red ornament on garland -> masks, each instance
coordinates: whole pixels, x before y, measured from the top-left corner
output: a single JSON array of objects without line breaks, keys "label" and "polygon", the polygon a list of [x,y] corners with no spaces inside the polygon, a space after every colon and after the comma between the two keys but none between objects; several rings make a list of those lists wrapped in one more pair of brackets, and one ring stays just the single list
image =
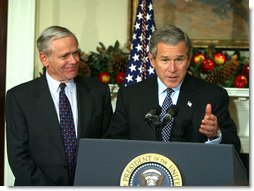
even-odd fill
[{"label": "red ornament on garland", "polygon": [[115,78],[115,82],[118,84],[120,84],[124,82],[125,78],[125,73],[123,72],[118,72]]},{"label": "red ornament on garland", "polygon": [[243,68],[243,75],[245,75],[249,80],[249,64],[246,64]]},{"label": "red ornament on garland", "polygon": [[218,52],[214,54],[213,58],[214,62],[218,65],[223,65],[226,61],[226,56],[222,53]]},{"label": "red ornament on garland", "polygon": [[197,53],[199,54],[194,55],[193,60],[194,63],[198,65],[202,63],[205,59],[205,55],[201,53]]},{"label": "red ornament on garland", "polygon": [[206,73],[210,72],[210,71],[214,70],[215,66],[214,62],[212,62],[214,61],[210,59],[206,59],[202,62],[201,66],[201,70]]},{"label": "red ornament on garland", "polygon": [[234,80],[234,86],[238,88],[245,88],[247,86],[248,82],[247,77],[244,75],[237,75]]},{"label": "red ornament on garland", "polygon": [[108,83],[110,80],[110,74],[107,72],[101,72],[100,74],[99,72],[98,78],[101,82],[106,83]]}]

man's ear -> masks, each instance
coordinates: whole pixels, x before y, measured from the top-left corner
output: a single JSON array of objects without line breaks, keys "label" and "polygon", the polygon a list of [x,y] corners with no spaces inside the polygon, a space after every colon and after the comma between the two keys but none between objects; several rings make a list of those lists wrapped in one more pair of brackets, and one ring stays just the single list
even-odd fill
[{"label": "man's ear", "polygon": [[192,58],[192,52],[191,52],[188,59],[188,68],[190,66]]},{"label": "man's ear", "polygon": [[43,66],[48,67],[49,63],[49,59],[47,55],[44,54],[46,53],[40,52],[39,53],[39,58],[41,62],[43,65]]},{"label": "man's ear", "polygon": [[153,68],[155,68],[155,59],[151,53],[149,51],[148,56],[148,57]]}]

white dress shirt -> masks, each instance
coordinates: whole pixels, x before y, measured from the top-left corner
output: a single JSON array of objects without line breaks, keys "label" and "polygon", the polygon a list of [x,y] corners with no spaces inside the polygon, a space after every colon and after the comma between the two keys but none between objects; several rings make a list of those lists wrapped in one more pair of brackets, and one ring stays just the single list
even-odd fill
[{"label": "white dress shirt", "polygon": [[[77,135],[78,115],[77,104],[77,96],[76,85],[74,82],[74,80],[69,80],[71,81],[66,82],[65,93],[69,100],[71,105],[74,121],[75,127],[76,137]],[[59,88],[60,82],[54,79],[46,72],[46,77],[51,95],[54,102],[55,107],[57,114],[59,122],[60,124],[59,107],[59,98],[60,86]]]}]

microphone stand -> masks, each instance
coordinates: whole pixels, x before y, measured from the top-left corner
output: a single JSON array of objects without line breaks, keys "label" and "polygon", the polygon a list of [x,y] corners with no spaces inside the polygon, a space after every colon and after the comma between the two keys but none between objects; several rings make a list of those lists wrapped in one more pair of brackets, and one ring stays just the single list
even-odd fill
[{"label": "microphone stand", "polygon": [[152,118],[148,119],[145,119],[145,123],[149,125],[150,127],[156,131],[156,141],[160,141],[162,140],[161,135],[161,128],[162,130],[160,119],[158,115],[153,115]]},{"label": "microphone stand", "polygon": [[162,141],[161,133],[162,127],[159,116],[158,115],[155,121],[154,120],[154,125],[156,133],[156,141]]},{"label": "microphone stand", "polygon": [[156,141],[162,141],[162,139],[161,132],[163,127],[167,124],[170,119],[171,121],[171,118],[164,118],[161,123],[159,115],[153,115],[149,118],[145,118],[145,123],[149,125],[151,128],[155,130],[156,134]]},{"label": "microphone stand", "polygon": [[155,128],[156,134],[156,140],[158,141],[162,141],[162,138],[161,133],[164,126],[170,121],[171,121],[176,114],[178,110],[179,109],[175,106],[177,105],[172,105],[168,110],[162,121],[160,121],[160,119],[159,115],[153,116],[153,119],[150,121],[151,123],[152,128]]},{"label": "microphone stand", "polygon": [[156,141],[162,141],[161,133],[162,127],[160,122],[156,127],[155,129],[156,131]]}]

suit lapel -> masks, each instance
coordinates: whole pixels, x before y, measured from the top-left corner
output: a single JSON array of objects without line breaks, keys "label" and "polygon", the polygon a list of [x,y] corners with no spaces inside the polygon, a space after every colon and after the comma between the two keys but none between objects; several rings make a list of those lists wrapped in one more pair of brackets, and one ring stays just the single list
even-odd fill
[{"label": "suit lapel", "polygon": [[188,128],[193,128],[195,127],[190,127],[191,123],[190,120],[192,117],[194,110],[198,107],[197,105],[200,100],[199,101],[196,97],[197,91],[199,88],[203,86],[203,83],[199,81],[195,80],[196,79],[188,74],[186,74],[186,76],[181,87],[179,97],[177,102],[177,106],[179,109],[177,116],[175,118],[175,124],[172,130],[173,131],[175,135],[181,135],[185,132],[191,130]]},{"label": "suit lapel", "polygon": [[[63,145],[62,136],[61,136],[59,123],[56,111],[54,105],[54,103],[49,90],[46,79],[45,77],[41,77],[41,79],[39,79],[39,83],[37,86],[37,91],[35,91],[36,102],[35,105],[40,115],[44,122],[44,125],[41,126],[47,128],[48,133],[51,138],[55,143],[53,146],[55,145],[59,151],[60,154],[63,158],[65,160],[64,148]],[[48,144],[50,143],[45,143]]]},{"label": "suit lapel", "polygon": [[79,79],[76,79],[77,94],[77,98],[78,114],[83,114],[82,116],[78,116],[78,137],[85,137],[86,131],[86,129],[89,125],[89,120],[91,117],[93,109],[92,108],[92,101],[93,101],[89,93],[90,92],[90,88],[83,83],[81,83]]},{"label": "suit lapel", "polygon": [[179,107],[179,112],[177,115],[177,119],[181,121],[188,116],[189,116],[192,114],[195,102],[195,100],[193,100],[193,96],[192,96],[195,91],[195,86],[191,85],[191,77],[187,74],[185,79],[181,87],[179,97],[177,103],[178,109]]},{"label": "suit lapel", "polygon": [[143,109],[142,113],[147,113],[151,107],[155,107],[159,106],[158,95],[158,89],[157,78],[155,77],[153,77],[143,82],[147,83],[147,85],[144,85],[145,89],[142,89],[142,93],[143,95],[139,103],[144,105],[141,106],[142,110]]}]

